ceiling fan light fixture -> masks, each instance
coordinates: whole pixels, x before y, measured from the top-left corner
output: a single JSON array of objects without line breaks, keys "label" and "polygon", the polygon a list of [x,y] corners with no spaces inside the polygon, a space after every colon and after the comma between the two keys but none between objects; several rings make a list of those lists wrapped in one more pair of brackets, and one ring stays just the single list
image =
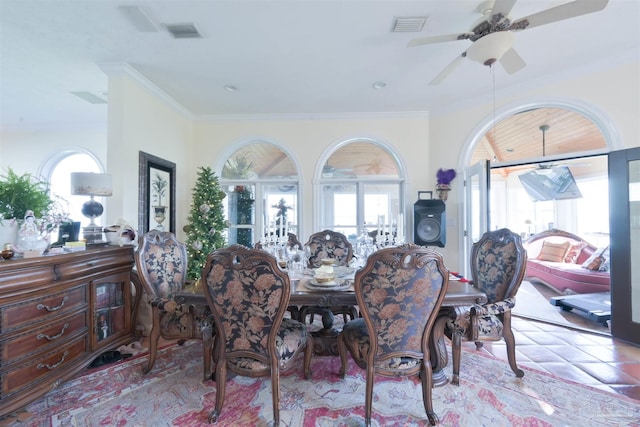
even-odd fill
[{"label": "ceiling fan light fixture", "polygon": [[466,53],[467,58],[485,65],[490,66],[501,58],[512,46],[515,38],[514,34],[508,31],[501,31],[499,32],[491,33],[479,39],[470,46]]}]

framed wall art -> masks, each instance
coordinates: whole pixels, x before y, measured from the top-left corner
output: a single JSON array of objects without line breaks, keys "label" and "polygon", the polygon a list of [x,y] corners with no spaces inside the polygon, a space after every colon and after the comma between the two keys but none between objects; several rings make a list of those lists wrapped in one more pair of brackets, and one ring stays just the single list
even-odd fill
[{"label": "framed wall art", "polygon": [[175,180],[176,164],[145,152],[139,151],[139,195],[138,222],[141,234],[143,234],[151,230],[169,231],[175,234]]}]

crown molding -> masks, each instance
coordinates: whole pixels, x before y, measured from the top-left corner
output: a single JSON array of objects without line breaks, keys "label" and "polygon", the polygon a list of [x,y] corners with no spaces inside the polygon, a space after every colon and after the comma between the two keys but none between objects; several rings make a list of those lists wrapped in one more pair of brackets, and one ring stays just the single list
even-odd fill
[{"label": "crown molding", "polygon": [[378,119],[382,120],[387,119],[429,119],[430,111],[405,111],[403,112],[360,112],[330,113],[303,113],[281,114],[239,114],[217,115],[202,115],[194,117],[196,122],[242,121],[272,121],[283,120],[295,121],[318,120],[359,120]]}]

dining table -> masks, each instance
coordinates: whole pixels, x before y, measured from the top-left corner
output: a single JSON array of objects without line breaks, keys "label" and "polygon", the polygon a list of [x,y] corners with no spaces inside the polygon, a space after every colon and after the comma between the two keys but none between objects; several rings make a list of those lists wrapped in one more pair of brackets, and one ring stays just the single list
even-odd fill
[{"label": "dining table", "polygon": [[[313,276],[307,269],[303,273],[290,273],[291,292],[289,303],[291,317],[297,320],[304,321],[300,316],[304,316],[304,312],[296,309],[302,307],[314,307],[322,309],[322,325],[319,329],[315,328],[312,332],[314,339],[314,354],[321,356],[337,356],[337,336],[340,332],[336,327],[331,308],[343,306],[356,306],[357,302],[353,286],[353,271],[347,274],[339,286],[312,286]],[[445,336],[445,329],[448,322],[454,320],[464,312],[464,308],[476,303],[480,304],[487,301],[486,294],[467,282],[452,274],[449,280],[447,291],[430,335],[429,347],[434,386],[441,386],[448,383],[448,379],[444,373],[444,369],[448,363],[448,354]],[[196,311],[203,312],[207,309],[207,304],[202,287],[192,285],[175,294],[174,298],[179,303],[192,305]]]}]

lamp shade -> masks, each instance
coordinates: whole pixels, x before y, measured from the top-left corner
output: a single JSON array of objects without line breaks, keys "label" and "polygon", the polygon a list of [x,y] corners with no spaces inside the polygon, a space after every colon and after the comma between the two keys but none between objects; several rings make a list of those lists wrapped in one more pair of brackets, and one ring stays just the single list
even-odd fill
[{"label": "lamp shade", "polygon": [[109,174],[94,173],[86,172],[76,172],[71,174],[71,194],[76,195],[107,196],[112,196],[112,176]]}]

